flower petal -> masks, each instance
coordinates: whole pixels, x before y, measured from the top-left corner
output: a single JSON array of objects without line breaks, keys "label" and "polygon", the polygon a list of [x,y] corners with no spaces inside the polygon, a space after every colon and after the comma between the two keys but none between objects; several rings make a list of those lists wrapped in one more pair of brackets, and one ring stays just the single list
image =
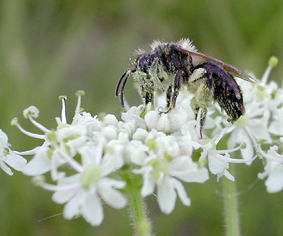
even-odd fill
[{"label": "flower petal", "polygon": [[6,163],[10,166],[16,170],[21,171],[27,162],[27,160],[21,156],[16,154],[11,151],[9,155],[7,155],[7,159],[5,160],[5,164]]},{"label": "flower petal", "polygon": [[22,173],[29,176],[35,176],[43,174],[51,170],[51,159],[49,158],[47,153],[48,153],[49,148],[45,147],[41,148],[31,161],[27,163],[25,167],[23,168]]},{"label": "flower petal", "polygon": [[173,210],[175,206],[177,194],[174,188],[174,182],[171,177],[166,176],[164,180],[158,185],[157,190],[157,194],[159,206],[161,211],[166,214],[170,214]]},{"label": "flower petal", "polygon": [[[141,194],[144,198],[145,197],[153,193],[154,192],[155,184],[155,179],[152,172],[152,168],[151,167],[147,167],[145,172],[143,176],[143,185],[141,190]],[[136,173],[138,172],[133,172]]]},{"label": "flower petal", "polygon": [[104,214],[102,204],[100,199],[95,191],[91,191],[93,192],[89,192],[81,201],[82,206],[81,207],[82,215],[88,223],[89,223],[93,226],[97,226],[101,224],[103,220],[104,216]]},{"label": "flower petal", "polygon": [[119,209],[123,208],[127,204],[127,200],[125,196],[122,193],[112,187],[121,188],[125,187],[126,183],[125,182],[112,179],[108,178],[103,178],[99,183],[98,187],[98,191],[100,195],[106,203],[114,208]]},{"label": "flower petal", "polygon": [[267,186],[267,191],[273,193],[279,192],[279,191],[283,190],[283,165],[277,165],[272,171],[269,175],[266,181],[265,182],[266,188]]},{"label": "flower petal", "polygon": [[13,175],[13,173],[11,169],[2,161],[0,161],[0,165],[1,169],[9,175]]},{"label": "flower petal", "polygon": [[184,205],[189,206],[191,205],[191,201],[187,194],[187,193],[184,187],[181,182],[175,179],[172,179],[172,180],[174,184],[174,186],[177,192],[179,197]]},{"label": "flower petal", "polygon": [[81,192],[78,192],[70,201],[65,204],[63,212],[63,217],[66,219],[71,219],[80,214],[81,212],[79,202],[80,204],[81,194],[82,196]]}]

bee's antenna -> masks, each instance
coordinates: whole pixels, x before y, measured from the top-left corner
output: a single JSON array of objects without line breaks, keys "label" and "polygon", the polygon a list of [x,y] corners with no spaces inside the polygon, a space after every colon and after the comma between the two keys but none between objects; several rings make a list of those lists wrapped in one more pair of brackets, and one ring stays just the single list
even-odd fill
[{"label": "bee's antenna", "polygon": [[122,84],[120,96],[121,104],[123,108],[124,106],[124,89],[128,78],[130,73],[127,73],[124,80]]},{"label": "bee's antenna", "polygon": [[115,96],[118,97],[119,95],[119,91],[121,84],[121,83],[124,78],[127,72],[128,74],[129,70],[129,69],[125,71],[120,78],[117,84],[115,92]]},{"label": "bee's antenna", "polygon": [[[117,98],[120,94],[120,97],[122,107],[124,107],[124,91],[125,85],[130,74],[131,73],[136,71],[136,69],[129,69],[125,71],[122,75],[118,82],[118,83],[116,87],[115,94]],[[120,88],[121,86],[121,91]],[[119,92],[120,89],[120,93]]]}]

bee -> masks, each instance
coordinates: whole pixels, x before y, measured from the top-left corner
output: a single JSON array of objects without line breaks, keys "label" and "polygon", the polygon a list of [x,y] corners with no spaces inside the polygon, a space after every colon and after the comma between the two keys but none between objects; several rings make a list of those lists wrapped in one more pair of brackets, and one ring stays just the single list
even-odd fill
[{"label": "bee", "polygon": [[179,91],[184,84],[194,96],[191,101],[191,106],[195,114],[196,120],[199,112],[200,134],[204,125],[207,112],[207,108],[215,102],[217,102],[221,108],[228,116],[228,121],[232,123],[239,119],[245,112],[245,108],[243,102],[243,96],[241,90],[234,77],[238,77],[244,80],[255,83],[259,83],[260,81],[235,67],[222,61],[199,52],[189,39],[183,39],[175,43],[173,42],[165,43],[167,42],[154,41],[150,46],[152,50],[149,54],[142,50],[136,51],[137,57],[133,62],[133,67],[126,70],[122,75],[118,82],[116,89],[116,96],[120,95],[121,105],[124,106],[124,91],[127,80],[132,75],[135,81],[139,83],[141,89],[141,93],[145,103],[145,108],[149,103],[154,104],[154,93],[157,89],[166,92],[167,113],[175,107]]}]

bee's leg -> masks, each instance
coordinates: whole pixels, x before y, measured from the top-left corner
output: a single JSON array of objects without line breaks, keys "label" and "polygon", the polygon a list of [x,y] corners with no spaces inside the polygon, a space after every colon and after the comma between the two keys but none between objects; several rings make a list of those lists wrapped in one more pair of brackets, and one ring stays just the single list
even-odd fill
[{"label": "bee's leg", "polygon": [[147,112],[154,109],[154,85],[152,81],[147,82],[149,83],[144,83],[146,84],[145,86],[141,86],[141,93],[144,100],[144,108],[140,116],[143,117],[145,116]]},{"label": "bee's leg", "polygon": [[154,105],[154,95],[153,91],[147,91],[145,94],[145,106],[146,106],[150,103],[151,103],[153,107]]},{"label": "bee's leg", "polygon": [[201,140],[202,138],[202,134],[203,128],[205,124],[207,112],[207,108],[199,108],[196,119],[197,121],[197,126],[196,124],[197,130],[198,132],[199,130],[199,136]]},{"label": "bee's leg", "polygon": [[205,107],[201,107],[199,106],[199,102],[197,101],[196,96],[191,99],[191,106],[193,110],[195,115],[195,120],[197,121],[196,128],[197,133],[198,131],[198,135],[202,140],[202,134],[203,128],[205,124],[207,112],[207,108]]},{"label": "bee's leg", "polygon": [[184,83],[184,73],[182,70],[178,70],[175,76],[174,81],[174,85],[172,89],[172,86],[170,86],[167,91],[167,109],[166,113],[167,113],[175,107],[177,98],[179,94],[179,92],[183,83]]},{"label": "bee's leg", "polygon": [[141,95],[144,100],[144,104],[146,107],[148,103],[151,103],[153,106],[154,98],[154,82],[151,80],[149,75],[145,76],[147,77],[143,77],[142,76],[140,84],[141,83],[140,89],[141,87]]},{"label": "bee's leg", "polygon": [[170,85],[167,90],[166,92],[166,96],[167,110],[169,110],[171,105],[172,95],[172,90],[173,90],[171,85]]}]

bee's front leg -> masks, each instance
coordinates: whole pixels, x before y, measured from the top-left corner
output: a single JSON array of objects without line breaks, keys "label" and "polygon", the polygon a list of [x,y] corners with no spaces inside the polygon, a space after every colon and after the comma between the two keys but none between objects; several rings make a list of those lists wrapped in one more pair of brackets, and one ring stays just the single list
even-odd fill
[{"label": "bee's front leg", "polygon": [[195,119],[197,122],[196,129],[198,133],[198,137],[199,136],[201,140],[202,138],[202,134],[203,128],[205,124],[207,112],[207,108],[205,107],[200,107],[197,102],[195,96],[191,101],[191,106],[195,114]]},{"label": "bee's front leg", "polygon": [[[148,111],[153,110],[154,110],[154,85],[152,81],[151,82],[150,80],[148,84],[147,82],[145,86],[141,86],[141,94],[144,100],[144,108],[140,115],[140,116],[144,118],[144,117]],[[149,106],[151,107],[148,107]]]},{"label": "bee's front leg", "polygon": [[175,108],[176,103],[181,87],[184,83],[184,77],[185,73],[181,70],[178,70],[174,78],[174,82],[173,87],[171,84],[167,90],[166,95],[167,107],[167,111],[164,113],[167,113],[173,109],[174,108]]}]

